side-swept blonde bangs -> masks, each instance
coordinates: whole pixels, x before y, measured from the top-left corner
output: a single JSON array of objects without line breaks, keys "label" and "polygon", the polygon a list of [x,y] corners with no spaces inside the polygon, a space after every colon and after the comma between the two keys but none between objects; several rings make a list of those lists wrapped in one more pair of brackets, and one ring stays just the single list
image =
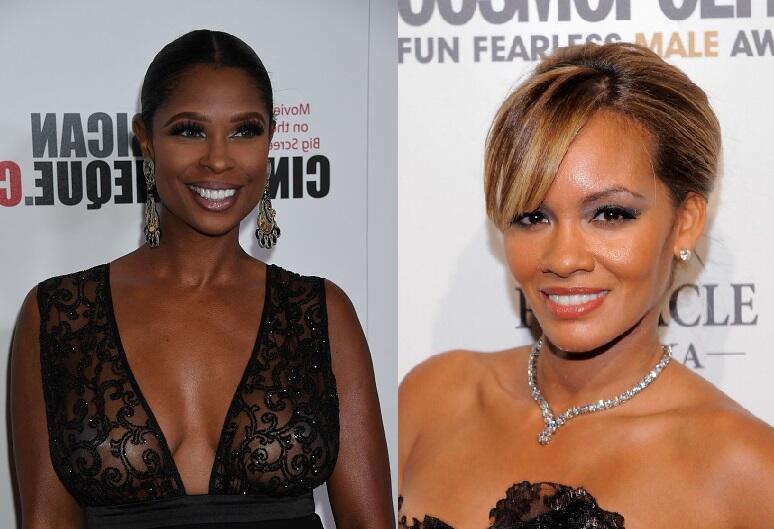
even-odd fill
[{"label": "side-swept blonde bangs", "polygon": [[669,186],[675,204],[679,204],[691,190],[707,198],[711,191],[715,177],[720,146],[719,125],[703,91],[683,73],[646,48],[628,43],[599,45],[591,44],[559,49],[540,63],[532,74],[507,97],[496,114],[488,136],[485,151],[484,177],[487,215],[501,229],[505,229],[517,216],[537,209],[546,196],[570,144],[595,112],[604,108],[615,111],[643,126],[653,139],[654,166],[657,176]]}]

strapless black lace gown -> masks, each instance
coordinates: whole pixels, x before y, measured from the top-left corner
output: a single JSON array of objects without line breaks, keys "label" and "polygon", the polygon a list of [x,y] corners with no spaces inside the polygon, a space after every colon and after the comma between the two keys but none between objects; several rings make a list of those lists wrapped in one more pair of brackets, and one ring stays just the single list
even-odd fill
[{"label": "strapless black lace gown", "polygon": [[330,359],[324,280],[301,276],[271,265],[267,269],[265,299],[262,318],[252,353],[223,422],[219,444],[212,464],[208,494],[188,495],[164,435],[134,377],[122,345],[113,310],[108,264],[40,282],[37,293],[41,318],[40,339],[43,389],[47,415],[50,453],[53,467],[67,490],[84,507],[89,529],[153,529],[170,527],[200,529],[323,529],[314,509],[312,490],[326,481],[335,466],[339,444],[338,396]]},{"label": "strapless black lace gown", "polygon": [[[584,488],[574,488],[549,482],[532,483],[524,481],[513,485],[506,493],[506,497],[498,501],[496,505],[490,512],[489,529],[624,529],[624,518],[619,514],[602,510],[597,504],[596,500]],[[399,528],[404,529],[455,529],[437,518],[427,515],[421,520],[414,518],[409,521],[405,515],[399,517]],[[399,508],[402,507],[402,496],[399,500]]]}]

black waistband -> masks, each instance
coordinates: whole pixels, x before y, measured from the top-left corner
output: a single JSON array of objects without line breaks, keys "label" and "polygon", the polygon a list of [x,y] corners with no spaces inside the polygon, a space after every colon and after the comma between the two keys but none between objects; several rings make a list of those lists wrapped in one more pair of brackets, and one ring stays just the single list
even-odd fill
[{"label": "black waistband", "polygon": [[[194,495],[105,507],[87,507],[86,512],[89,529],[154,529],[168,527],[260,522],[275,520],[287,520],[297,518],[308,518],[312,520],[319,520],[314,513],[314,503],[313,496],[311,492],[300,496],[276,498],[244,495]],[[255,528],[263,527],[262,523]]]}]

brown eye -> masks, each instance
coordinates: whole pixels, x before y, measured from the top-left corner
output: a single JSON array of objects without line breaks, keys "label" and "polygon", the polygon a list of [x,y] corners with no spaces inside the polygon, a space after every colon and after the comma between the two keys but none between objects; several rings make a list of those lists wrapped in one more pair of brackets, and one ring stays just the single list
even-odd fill
[{"label": "brown eye", "polygon": [[264,133],[264,127],[260,123],[256,122],[249,122],[241,125],[234,131],[233,137],[251,138],[255,137],[260,136]]},{"label": "brown eye", "polygon": [[204,130],[199,124],[192,122],[179,122],[174,125],[170,130],[170,134],[173,135],[185,137],[199,137],[203,136]]},{"label": "brown eye", "polygon": [[611,223],[616,223],[628,220],[636,219],[639,215],[638,211],[618,206],[608,206],[597,209],[592,219],[595,221],[601,221]]},{"label": "brown eye", "polygon": [[527,227],[539,224],[548,223],[548,217],[542,212],[538,210],[532,212],[517,216],[512,223]]}]

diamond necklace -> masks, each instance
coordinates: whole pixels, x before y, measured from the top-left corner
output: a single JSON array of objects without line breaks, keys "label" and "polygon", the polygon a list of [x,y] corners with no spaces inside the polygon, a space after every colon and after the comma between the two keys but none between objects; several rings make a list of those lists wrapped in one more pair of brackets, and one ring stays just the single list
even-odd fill
[{"label": "diamond necklace", "polygon": [[531,351],[528,368],[528,384],[533,398],[540,407],[545,426],[544,430],[536,437],[540,445],[547,445],[556,431],[570,420],[578,416],[617,407],[632,398],[651,384],[671,360],[671,346],[662,346],[664,353],[654,368],[632,387],[612,399],[601,399],[596,402],[570,408],[557,417],[537,386],[537,359],[542,346],[542,338],[536,342]]}]

